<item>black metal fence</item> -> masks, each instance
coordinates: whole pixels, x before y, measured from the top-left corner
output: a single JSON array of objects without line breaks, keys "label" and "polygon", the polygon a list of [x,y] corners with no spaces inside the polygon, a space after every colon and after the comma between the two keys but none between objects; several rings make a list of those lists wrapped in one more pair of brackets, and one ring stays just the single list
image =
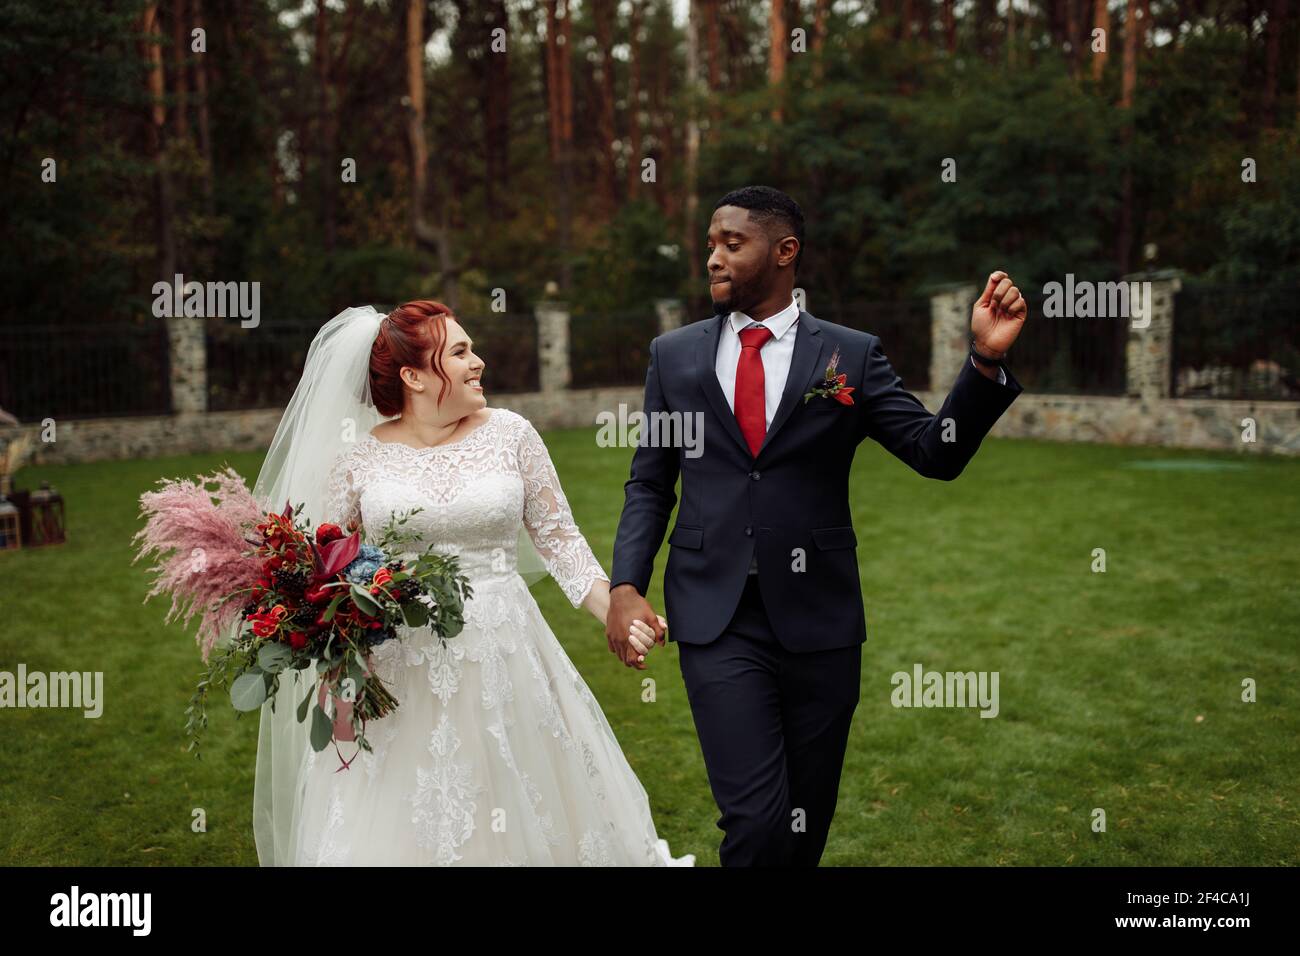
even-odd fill
[{"label": "black metal fence", "polygon": [[1044,312],[1045,297],[1041,291],[1022,292],[1028,307],[1028,318],[1007,359],[1008,366],[1026,390],[1039,393],[1095,395],[1123,395],[1126,391],[1126,349],[1131,318],[1118,316],[1098,317],[1046,316]]},{"label": "black metal fence", "polygon": [[592,315],[571,314],[569,326],[571,388],[643,385],[649,360],[649,344],[658,333],[658,318],[653,306],[642,310]]},{"label": "black metal fence", "polygon": [[153,318],[138,324],[17,325],[0,327],[0,407],[24,422],[39,421],[47,417],[58,419],[171,413],[169,341],[165,321]]},{"label": "black metal fence", "polygon": [[[323,323],[294,321],[264,322],[248,330],[229,320],[211,320],[206,329],[208,370],[209,410],[217,411],[280,407],[287,403],[303,372],[310,343]],[[475,353],[485,360],[484,385],[489,394],[531,391],[538,389],[536,322],[531,314],[492,314],[459,318],[473,342]]]},{"label": "black metal fence", "polygon": [[1261,288],[1203,284],[1188,280],[1176,295],[1172,350],[1171,396],[1270,400],[1300,400],[1300,287]]},{"label": "black metal fence", "polygon": [[533,313],[490,313],[483,315],[470,315],[458,318],[473,342],[474,351],[485,363],[483,384],[490,403],[492,394],[507,394],[537,391],[540,387],[538,353],[538,325]]},{"label": "black metal fence", "polygon": [[280,407],[287,403],[304,369],[307,352],[313,337],[323,323],[312,321],[264,321],[254,327],[244,328],[238,322],[227,319],[209,319],[205,325],[207,360],[208,407],[210,411],[222,411]]},{"label": "black metal fence", "polygon": [[810,312],[818,318],[877,335],[881,341],[881,348],[908,391],[924,391],[930,389],[930,365],[932,352],[930,304],[928,299],[910,299],[897,301],[856,303],[839,308],[823,306]]},{"label": "black metal fence", "polygon": [[[0,408],[23,420],[161,414],[172,412],[167,323],[152,318],[135,324],[24,325],[0,327]],[[1300,400],[1300,288],[1247,288],[1186,282],[1174,302],[1172,396]],[[1047,318],[1042,293],[1028,293],[1030,317],[1008,363],[1027,390],[1042,393],[1121,395],[1125,390],[1125,353],[1129,318]],[[248,330],[229,320],[210,320],[205,324],[209,408],[214,411],[283,407],[300,378],[310,343],[322,323],[315,321],[268,321]],[[658,334],[658,318],[652,306],[637,310],[601,315],[571,315],[569,328],[571,388],[643,385],[650,341]],[[879,335],[886,354],[908,390],[946,388],[950,382],[930,382],[931,334],[928,298],[817,308],[818,318]],[[490,394],[528,392],[539,389],[537,323],[533,313],[469,315],[461,320],[488,366],[483,379]]]}]

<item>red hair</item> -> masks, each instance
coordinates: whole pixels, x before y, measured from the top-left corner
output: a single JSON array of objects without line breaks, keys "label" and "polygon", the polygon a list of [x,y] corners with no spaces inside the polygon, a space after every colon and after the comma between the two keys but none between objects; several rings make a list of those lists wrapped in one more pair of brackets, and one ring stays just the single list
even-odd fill
[{"label": "red hair", "polygon": [[422,369],[430,368],[442,382],[438,398],[439,405],[452,384],[442,368],[441,355],[447,336],[446,320],[455,316],[445,304],[430,300],[415,300],[399,306],[381,321],[379,331],[372,348],[369,367],[371,393],[376,408],[382,416],[391,417],[404,411],[405,387],[400,375],[400,369],[405,366]]}]

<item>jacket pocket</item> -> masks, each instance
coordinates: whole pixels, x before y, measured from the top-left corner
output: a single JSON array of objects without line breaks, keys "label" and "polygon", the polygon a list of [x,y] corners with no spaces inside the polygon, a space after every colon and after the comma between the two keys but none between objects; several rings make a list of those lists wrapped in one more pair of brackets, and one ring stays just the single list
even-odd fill
[{"label": "jacket pocket", "polygon": [[703,528],[699,527],[677,524],[668,538],[670,546],[692,549],[701,549]]},{"label": "jacket pocket", "polygon": [[843,526],[812,529],[812,536],[817,547],[821,550],[828,550],[844,548],[855,548],[857,544],[855,533],[852,526]]}]

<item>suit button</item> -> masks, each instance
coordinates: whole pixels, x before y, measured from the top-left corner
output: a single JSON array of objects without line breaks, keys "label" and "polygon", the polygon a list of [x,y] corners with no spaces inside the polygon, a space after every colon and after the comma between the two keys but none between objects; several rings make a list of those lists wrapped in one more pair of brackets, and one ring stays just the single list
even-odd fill
[{"label": "suit button", "polygon": [[760,472],[756,470],[751,472],[749,476],[751,479],[756,481],[760,479]]},{"label": "suit button", "polygon": [[752,526],[746,526],[745,531],[746,536],[752,536]]}]

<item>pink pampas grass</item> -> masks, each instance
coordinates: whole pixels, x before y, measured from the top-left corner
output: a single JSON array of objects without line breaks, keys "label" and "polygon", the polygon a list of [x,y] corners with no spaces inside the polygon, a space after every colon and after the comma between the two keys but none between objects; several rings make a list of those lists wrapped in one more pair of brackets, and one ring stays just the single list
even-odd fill
[{"label": "pink pampas grass", "polygon": [[[239,600],[227,599],[235,592],[252,588],[261,574],[260,560],[249,552],[256,544],[246,538],[266,516],[241,477],[229,466],[209,476],[199,476],[196,480],[160,479],[161,490],[141,494],[141,513],[147,524],[132,540],[140,543],[134,563],[147,555],[157,555],[158,561],[151,570],[158,576],[144,601],[160,593],[169,593],[173,602],[164,622],[181,616],[187,625],[196,614],[201,614],[196,640],[206,663],[216,641],[239,616],[243,606]],[[215,492],[207,490],[209,484],[216,484]]]}]

